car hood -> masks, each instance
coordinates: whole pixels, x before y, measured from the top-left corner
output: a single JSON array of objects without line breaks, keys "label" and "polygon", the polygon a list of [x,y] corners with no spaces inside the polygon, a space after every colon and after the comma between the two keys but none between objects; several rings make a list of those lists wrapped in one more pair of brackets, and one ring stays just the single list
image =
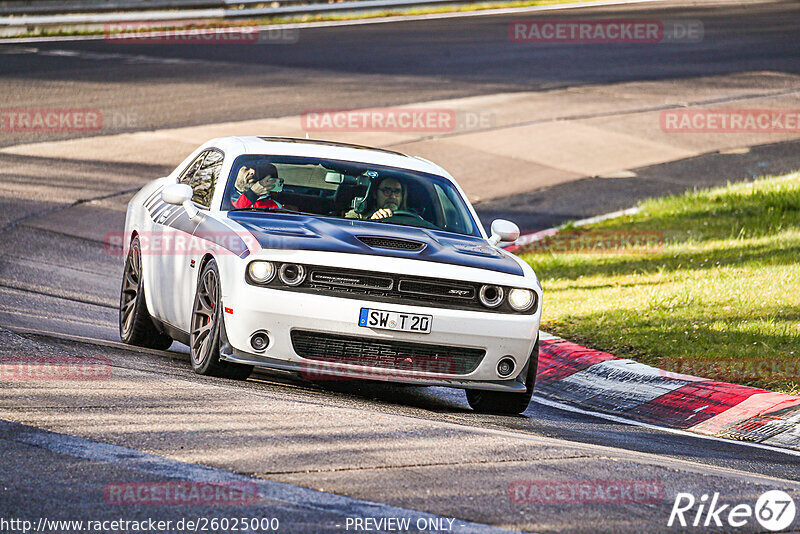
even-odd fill
[{"label": "car hood", "polygon": [[[279,214],[248,212],[228,212],[228,218],[240,224],[252,234],[263,248],[324,251],[404,258],[486,269],[520,276],[524,274],[522,268],[512,256],[489,245],[481,238],[428,229],[390,224],[381,224],[356,220],[318,217],[283,213]],[[421,250],[405,250],[374,245],[374,239],[388,239],[412,241],[424,245]],[[372,242],[372,247],[359,238]]]}]

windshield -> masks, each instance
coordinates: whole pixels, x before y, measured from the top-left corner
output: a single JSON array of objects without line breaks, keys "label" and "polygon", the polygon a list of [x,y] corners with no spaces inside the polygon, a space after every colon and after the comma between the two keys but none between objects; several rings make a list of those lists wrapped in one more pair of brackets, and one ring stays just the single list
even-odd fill
[{"label": "windshield", "polygon": [[379,224],[395,224],[435,229],[473,236],[481,235],[462,197],[450,181],[440,176],[404,169],[372,165],[361,163],[301,157],[254,155],[239,156],[234,162],[227,184],[222,210],[258,210],[280,212],[298,212],[320,216],[359,220]]}]

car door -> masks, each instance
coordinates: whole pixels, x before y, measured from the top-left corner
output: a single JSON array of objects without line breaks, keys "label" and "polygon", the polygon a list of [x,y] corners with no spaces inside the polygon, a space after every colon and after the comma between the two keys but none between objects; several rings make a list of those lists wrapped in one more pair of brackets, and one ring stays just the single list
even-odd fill
[{"label": "car door", "polygon": [[[158,288],[158,295],[154,295],[154,301],[151,305],[157,317],[173,326],[183,329],[176,321],[178,317],[177,311],[185,297],[182,293],[183,279],[191,274],[184,271],[190,240],[197,223],[189,217],[185,209],[181,206],[171,205],[161,201],[152,214],[154,224],[153,233],[153,243],[158,245],[153,247],[157,252],[153,259],[155,279],[154,286]],[[209,151],[207,150],[200,153],[182,172],[177,181],[189,184],[200,169]]]},{"label": "car door", "polygon": [[199,209],[200,213],[194,222],[191,235],[182,235],[187,241],[184,254],[176,255],[173,270],[174,290],[177,298],[172,302],[170,312],[174,325],[180,329],[189,332],[192,308],[196,287],[197,273],[204,251],[208,249],[208,244],[204,241],[209,238],[214,241],[221,236],[206,236],[200,231],[201,238],[196,235],[203,227],[208,226],[210,215],[210,206],[218,181],[224,158],[224,154],[216,148],[206,151],[203,161],[197,167],[194,172],[182,178],[182,182],[193,188],[193,196],[192,200]]}]

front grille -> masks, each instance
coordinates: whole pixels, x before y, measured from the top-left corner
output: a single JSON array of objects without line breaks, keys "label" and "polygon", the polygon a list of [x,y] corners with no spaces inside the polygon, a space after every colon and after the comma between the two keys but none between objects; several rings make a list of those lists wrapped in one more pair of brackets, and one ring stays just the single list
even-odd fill
[{"label": "front grille", "polygon": [[352,275],[342,274],[335,272],[328,272],[317,270],[313,270],[310,276],[311,283],[330,286],[338,286],[371,290],[388,291],[392,289],[394,282],[392,278],[363,275]]},{"label": "front grille", "polygon": [[376,296],[385,298],[389,302],[407,303],[411,301],[439,306],[451,304],[455,307],[486,310],[478,301],[476,284],[446,280],[398,275],[380,276],[373,272],[344,269],[330,270],[324,267],[310,266],[309,280],[300,286],[336,293]]},{"label": "front grille", "polygon": [[442,374],[463,375],[471,373],[478,367],[485,355],[484,349],[455,347],[390,340],[382,340],[323,333],[301,330],[292,330],[291,338],[294,351],[301,357],[311,360],[389,369],[401,371],[416,371]]},{"label": "front grille", "polygon": [[[475,282],[463,281],[350,269],[310,265],[304,265],[309,276],[298,286],[287,286],[276,277],[264,286],[275,289],[357,299],[368,297],[368,301],[407,305],[420,305],[450,309],[473,310],[489,313],[516,313],[506,301],[496,308],[487,308],[480,303],[477,296],[482,284]],[[534,314],[537,307],[535,303],[525,314]],[[249,284],[260,285],[247,278]],[[276,263],[276,267],[280,267],[281,263]]]},{"label": "front grille", "polygon": [[405,279],[401,279],[398,284],[398,291],[401,293],[408,293],[433,297],[442,297],[471,300],[475,299],[475,288],[467,285],[450,284],[439,282],[431,282]]},{"label": "front grille", "polygon": [[420,251],[424,249],[426,244],[421,242],[409,240],[371,236],[356,236],[360,241],[369,246],[375,248],[381,248],[411,251]]}]

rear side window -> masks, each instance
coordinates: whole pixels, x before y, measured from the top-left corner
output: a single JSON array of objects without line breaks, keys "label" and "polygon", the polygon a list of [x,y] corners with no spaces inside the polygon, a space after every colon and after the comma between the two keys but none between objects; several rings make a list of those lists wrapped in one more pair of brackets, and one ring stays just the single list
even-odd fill
[{"label": "rear side window", "polygon": [[224,156],[219,150],[207,150],[200,154],[189,166],[179,181],[193,188],[193,201],[203,207],[210,207],[211,202],[222,165]]}]

